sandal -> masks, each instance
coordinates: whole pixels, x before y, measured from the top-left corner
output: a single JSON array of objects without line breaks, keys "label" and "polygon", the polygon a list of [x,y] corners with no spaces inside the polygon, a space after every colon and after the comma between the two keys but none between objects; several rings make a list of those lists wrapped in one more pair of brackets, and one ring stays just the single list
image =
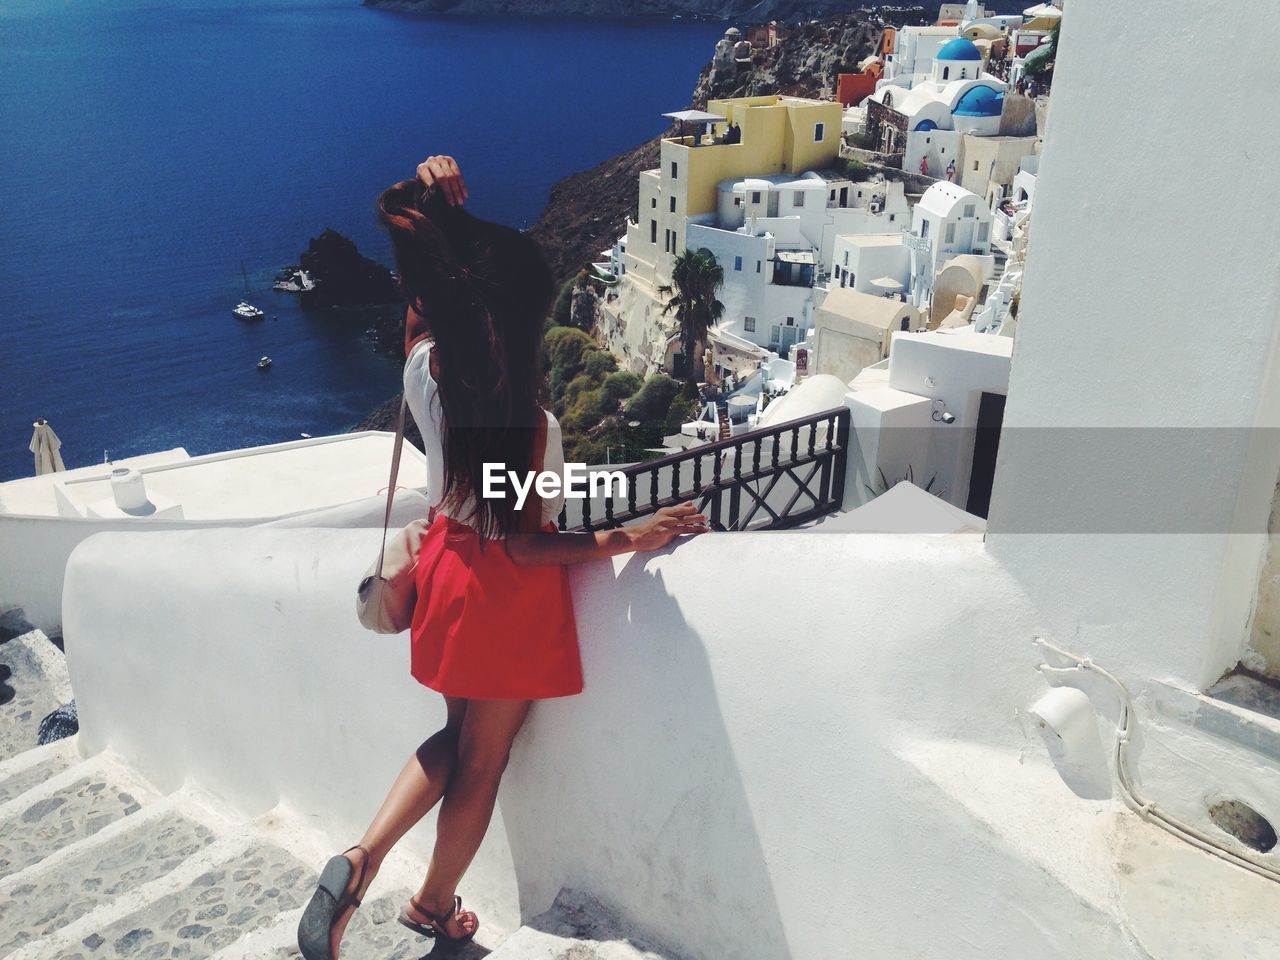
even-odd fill
[{"label": "sandal", "polygon": [[[322,871],[317,887],[300,920],[298,928],[298,946],[305,960],[332,960],[330,941],[332,928],[337,918],[350,906],[360,907],[359,890],[364,883],[370,856],[368,850],[358,844],[327,861]],[[358,880],[351,894],[346,891],[354,870],[354,865],[344,854],[360,849],[365,855],[361,863]]]},{"label": "sandal", "polygon": [[[476,920],[476,926],[471,932],[460,937],[452,937],[445,933],[444,926],[450,915],[437,915],[424,908],[415,896],[410,898],[410,903],[415,910],[427,917],[432,925],[422,924],[411,919],[403,907],[396,921],[422,936],[431,938],[448,947],[457,947],[470,942],[475,936],[479,928],[478,916]],[[462,913],[462,901],[460,896],[455,895],[453,916]]]}]

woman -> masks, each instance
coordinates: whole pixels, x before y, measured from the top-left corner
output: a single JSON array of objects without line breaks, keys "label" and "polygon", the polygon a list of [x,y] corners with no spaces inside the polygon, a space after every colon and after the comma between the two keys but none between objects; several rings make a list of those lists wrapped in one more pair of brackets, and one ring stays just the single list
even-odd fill
[{"label": "woman", "polygon": [[435,155],[418,167],[418,179],[395,184],[378,198],[379,217],[389,232],[407,301],[405,394],[423,437],[428,467],[427,498],[437,514],[422,542],[417,571],[418,601],[410,629],[412,675],[445,697],[447,720],[410,756],[360,843],[328,862],[298,928],[299,945],[306,960],[336,960],[344,930],[391,847],[439,801],[436,844],[423,885],[400,913],[400,923],[448,945],[468,942],[480,927],[475,913],[464,910],[455,891],[487,830],[512,743],[534,700],[577,694],[582,681],[566,564],[661,548],[680,535],[707,532],[706,520],[691,503],[665,508],[636,526],[599,533],[557,534],[554,522],[564,497],[543,503],[532,490],[522,510],[510,499],[483,498],[485,463],[500,463],[503,471],[562,470],[563,451],[556,419],[538,405],[542,330],[557,289],[538,244],[520,232],[477,219],[461,209],[469,194],[454,160]]}]

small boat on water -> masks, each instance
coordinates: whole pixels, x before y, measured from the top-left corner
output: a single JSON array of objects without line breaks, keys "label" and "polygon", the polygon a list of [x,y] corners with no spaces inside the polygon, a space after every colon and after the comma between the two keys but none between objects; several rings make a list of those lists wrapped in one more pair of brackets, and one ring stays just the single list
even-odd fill
[{"label": "small boat on water", "polygon": [[260,370],[267,370],[272,364],[272,359],[268,356],[263,355],[257,363],[257,368]]},{"label": "small boat on water", "polygon": [[237,318],[248,321],[256,321],[264,318],[264,311],[248,302],[249,288],[245,266],[242,260],[242,274],[245,292],[245,297],[232,311]]},{"label": "small boat on water", "polygon": [[274,289],[286,292],[304,292],[315,288],[315,283],[306,271],[296,267],[285,267],[276,277],[273,285]]}]

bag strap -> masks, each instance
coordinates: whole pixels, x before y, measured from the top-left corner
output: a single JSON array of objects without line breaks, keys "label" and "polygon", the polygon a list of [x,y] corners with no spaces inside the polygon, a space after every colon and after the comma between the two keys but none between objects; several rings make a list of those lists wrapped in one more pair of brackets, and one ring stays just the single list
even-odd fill
[{"label": "bag strap", "polygon": [[381,579],[382,575],[387,535],[402,452],[406,422],[407,399],[403,394],[397,422],[397,427],[390,472],[381,548],[378,557],[375,579]]}]

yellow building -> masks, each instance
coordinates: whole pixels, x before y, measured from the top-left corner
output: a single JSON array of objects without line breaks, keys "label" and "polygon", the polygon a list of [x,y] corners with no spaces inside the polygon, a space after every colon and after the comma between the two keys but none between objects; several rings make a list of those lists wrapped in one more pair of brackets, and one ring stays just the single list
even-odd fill
[{"label": "yellow building", "polygon": [[715,212],[717,184],[726,179],[808,171],[832,166],[838,155],[842,107],[836,102],[773,95],[709,101],[706,113],[669,114],[678,120],[683,116],[708,131],[664,139],[660,146],[660,167],[640,174],[638,216],[627,228],[626,273],[654,287],[669,282],[675,258],[685,247],[685,225],[688,217]]}]

